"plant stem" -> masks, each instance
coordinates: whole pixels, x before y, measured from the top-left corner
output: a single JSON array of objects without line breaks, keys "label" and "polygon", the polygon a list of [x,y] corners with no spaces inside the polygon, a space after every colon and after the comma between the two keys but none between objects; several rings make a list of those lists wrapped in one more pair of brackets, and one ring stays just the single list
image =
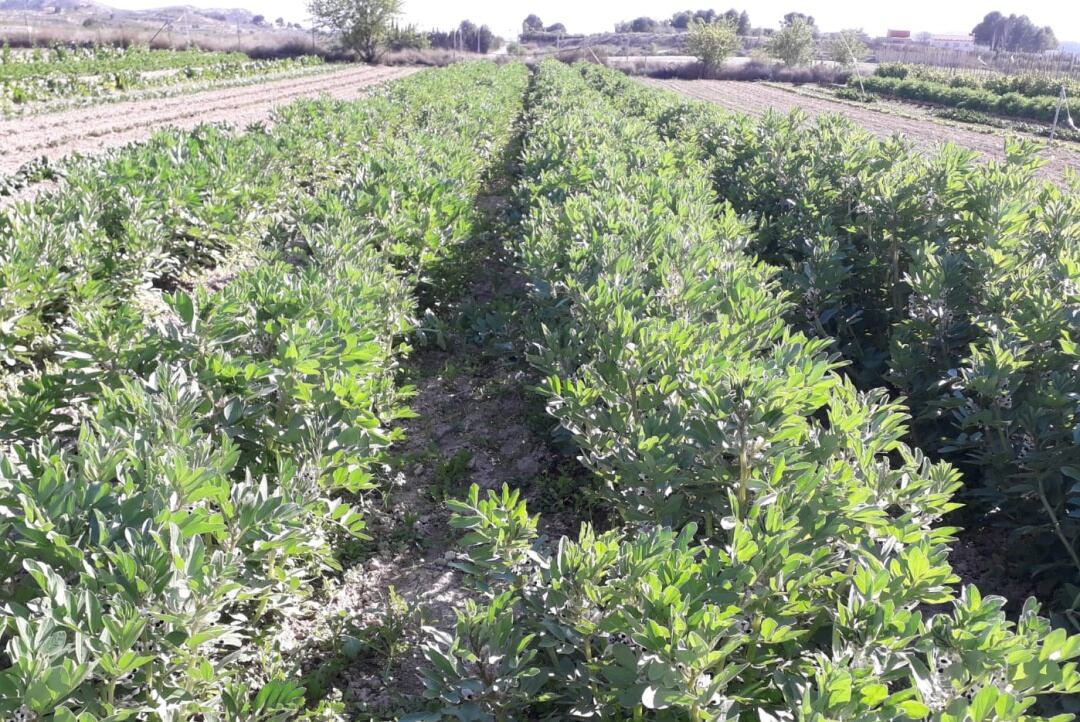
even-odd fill
[{"label": "plant stem", "polygon": [[1070,542],[1064,534],[1056,514],[1046,495],[1041,474],[1038,481],[1038,487],[1040,499],[1054,529],[1055,533],[1065,548],[1076,568],[1080,573],[1080,558]]}]

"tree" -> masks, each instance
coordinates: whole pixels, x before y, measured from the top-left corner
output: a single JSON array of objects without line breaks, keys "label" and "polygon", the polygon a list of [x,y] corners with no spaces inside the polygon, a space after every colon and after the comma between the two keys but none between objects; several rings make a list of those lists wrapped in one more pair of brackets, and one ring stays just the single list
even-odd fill
[{"label": "tree", "polygon": [[869,50],[862,38],[863,34],[861,30],[847,29],[840,32],[830,39],[826,48],[828,58],[844,67],[849,67],[866,59],[869,55]]},{"label": "tree", "polygon": [[745,10],[741,12],[733,8],[719,15],[712,9],[695,11],[685,10],[673,14],[669,24],[674,28],[680,30],[688,29],[691,23],[696,20],[706,23],[711,23],[720,18],[725,18],[735,23],[738,35],[748,35],[751,31],[749,15]]},{"label": "tree", "polygon": [[468,20],[463,20],[456,29],[448,32],[444,31],[433,31],[428,34],[427,41],[432,47],[447,49],[459,48],[468,51],[486,54],[501,47],[502,39],[494,35],[488,26],[479,26]]},{"label": "tree", "polygon": [[694,17],[693,13],[690,11],[682,11],[676,13],[672,16],[671,23],[673,28],[681,30],[687,30]]},{"label": "tree", "polygon": [[539,32],[543,32],[545,27],[541,19],[536,14],[530,14],[524,19],[522,26],[524,34]]},{"label": "tree", "polygon": [[985,15],[983,20],[973,28],[972,33],[975,44],[990,46],[992,49],[998,39],[998,32],[1006,18],[999,11],[994,11]]},{"label": "tree", "polygon": [[659,28],[659,23],[655,20],[651,18],[642,16],[633,20],[630,25],[630,31],[636,33],[647,33],[656,32]]},{"label": "tree", "polygon": [[558,22],[548,26],[545,30],[549,33],[557,33],[566,34],[567,30],[566,26],[562,22]]},{"label": "tree", "polygon": [[735,24],[737,35],[748,35],[750,31],[749,14],[745,11],[740,12],[732,8],[725,12],[721,17],[726,19]]},{"label": "tree", "polygon": [[767,49],[770,55],[782,61],[785,65],[795,66],[808,64],[813,58],[814,44],[814,32],[811,25],[800,17],[794,17],[790,22],[786,22],[770,39],[767,45]]},{"label": "tree", "polygon": [[781,23],[781,27],[786,27],[799,19],[810,26],[815,26],[815,19],[811,16],[797,12],[790,12],[785,14]]},{"label": "tree", "polygon": [[705,23],[695,20],[690,24],[686,42],[688,52],[698,58],[702,63],[707,71],[720,67],[724,60],[733,54],[740,44],[737,32],[737,22],[724,18],[712,23]]},{"label": "tree", "polygon": [[337,33],[342,47],[357,52],[367,63],[375,62],[379,56],[396,17],[401,13],[402,0],[309,0],[309,11],[317,27],[325,28]]},{"label": "tree", "polygon": [[286,24],[284,18],[280,17],[278,17],[275,21],[275,25],[279,28],[283,28]]},{"label": "tree", "polygon": [[251,21],[254,25],[258,26],[262,26],[265,22],[265,16],[260,14],[253,16]]},{"label": "tree", "polygon": [[1048,26],[1039,28],[1025,15],[1018,16],[1014,14],[1007,17],[999,12],[995,11],[987,14],[981,22],[973,28],[972,33],[976,44],[988,46],[995,50],[1034,52],[1041,52],[1057,47],[1057,40],[1053,30]]},{"label": "tree", "polygon": [[386,36],[385,44],[390,50],[397,51],[413,49],[422,50],[430,47],[430,41],[426,34],[421,32],[413,25],[398,26],[395,22]]}]

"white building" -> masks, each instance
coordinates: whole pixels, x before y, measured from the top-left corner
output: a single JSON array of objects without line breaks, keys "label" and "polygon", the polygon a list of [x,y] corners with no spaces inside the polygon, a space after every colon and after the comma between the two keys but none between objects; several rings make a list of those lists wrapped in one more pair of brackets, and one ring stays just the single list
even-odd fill
[{"label": "white building", "polygon": [[919,40],[935,47],[966,51],[975,49],[974,37],[970,34],[932,34],[929,33],[920,35]]}]

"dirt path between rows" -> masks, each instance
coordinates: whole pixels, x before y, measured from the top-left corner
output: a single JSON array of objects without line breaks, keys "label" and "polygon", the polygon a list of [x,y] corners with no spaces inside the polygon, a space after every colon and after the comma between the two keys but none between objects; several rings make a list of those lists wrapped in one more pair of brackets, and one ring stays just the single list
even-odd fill
[{"label": "dirt path between rows", "polygon": [[267,119],[274,108],[300,98],[325,95],[337,99],[357,98],[371,85],[401,77],[417,71],[413,68],[356,66],[338,71],[241,87],[207,91],[163,99],[115,103],[9,120],[0,121],[0,174],[11,174],[27,163],[43,156],[55,160],[75,153],[90,154],[144,139],[164,127],[190,128],[203,123],[222,122],[243,126]]},{"label": "dirt path between rows", "polygon": [[[422,706],[422,643],[430,638],[420,625],[452,633],[456,609],[479,596],[457,568],[461,532],[450,527],[446,499],[463,499],[474,482],[485,492],[506,485],[521,490],[531,513],[540,513],[541,546],[565,534],[576,535],[581,517],[566,490],[578,488],[587,474],[572,453],[553,444],[553,421],[535,389],[541,380],[526,358],[538,330],[537,311],[511,242],[520,232],[517,212],[511,202],[520,142],[517,138],[489,174],[484,192],[475,200],[479,216],[472,239],[431,267],[416,293],[425,321],[414,341],[415,351],[403,362],[402,381],[416,390],[408,405],[417,414],[403,423],[405,438],[395,446],[383,480],[386,491],[379,502],[364,508],[372,540],[355,554],[343,553],[344,573],[310,618],[293,620],[282,635],[283,649],[305,660],[305,686],[345,700],[349,720],[393,720]],[[392,659],[386,654],[390,635],[399,645]],[[342,639],[360,640],[360,644],[341,644]]]},{"label": "dirt path between rows", "polygon": [[[947,142],[974,150],[989,159],[1003,160],[1005,137],[997,132],[985,133],[927,120],[908,118],[895,114],[799,94],[757,83],[732,81],[699,80],[694,81],[642,79],[646,84],[675,91],[692,98],[715,103],[736,112],[759,116],[769,109],[786,112],[798,107],[812,117],[825,113],[839,113],[882,138],[900,133],[914,142],[922,151],[932,151]],[[1067,167],[1080,172],[1080,149],[1075,149],[1069,144],[1059,144],[1042,152],[1048,163],[1042,172],[1044,176],[1059,183],[1064,181]]]}]

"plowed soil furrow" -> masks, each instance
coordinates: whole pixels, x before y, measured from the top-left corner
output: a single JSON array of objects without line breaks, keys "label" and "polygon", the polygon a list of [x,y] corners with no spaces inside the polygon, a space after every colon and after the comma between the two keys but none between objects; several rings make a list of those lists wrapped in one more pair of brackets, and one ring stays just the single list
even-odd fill
[{"label": "plowed soil furrow", "polygon": [[164,127],[190,128],[206,122],[226,122],[241,126],[267,119],[274,108],[300,98],[324,95],[340,99],[355,98],[372,85],[416,72],[411,68],[387,68],[353,67],[346,70],[243,87],[209,91],[166,99],[111,104],[92,110],[81,109],[0,122],[0,173],[12,173],[31,160],[43,156],[56,159],[75,153],[92,153],[144,139]]},{"label": "plowed soil furrow", "polygon": [[[131,113],[175,113],[179,109],[188,109],[193,99],[201,103],[236,103],[264,96],[267,88],[272,88],[283,94],[305,87],[320,87],[327,84],[338,85],[344,82],[363,82],[382,77],[395,69],[374,67],[352,68],[346,70],[312,73],[255,83],[180,94],[169,97],[117,102],[104,102],[95,106],[76,108],[0,121],[0,138],[18,138],[30,121],[35,130],[51,129],[77,131],[79,124],[107,122]],[[7,148],[12,141],[7,141],[0,152]]]},{"label": "plowed soil furrow", "polygon": [[[905,117],[891,113],[803,95],[758,83],[731,81],[699,80],[693,81],[643,79],[647,84],[672,90],[693,98],[718,104],[737,112],[759,117],[771,108],[785,113],[798,107],[812,117],[825,113],[836,113],[844,116],[880,137],[889,137],[898,133],[907,137],[921,150],[930,152],[947,142],[976,151],[988,159],[1005,160],[1005,136],[998,132],[981,132],[930,120]],[[1080,170],[1080,149],[1074,149],[1072,144],[1058,144],[1042,152],[1047,164],[1042,171],[1044,176],[1057,182],[1064,182],[1066,169]]]}]

